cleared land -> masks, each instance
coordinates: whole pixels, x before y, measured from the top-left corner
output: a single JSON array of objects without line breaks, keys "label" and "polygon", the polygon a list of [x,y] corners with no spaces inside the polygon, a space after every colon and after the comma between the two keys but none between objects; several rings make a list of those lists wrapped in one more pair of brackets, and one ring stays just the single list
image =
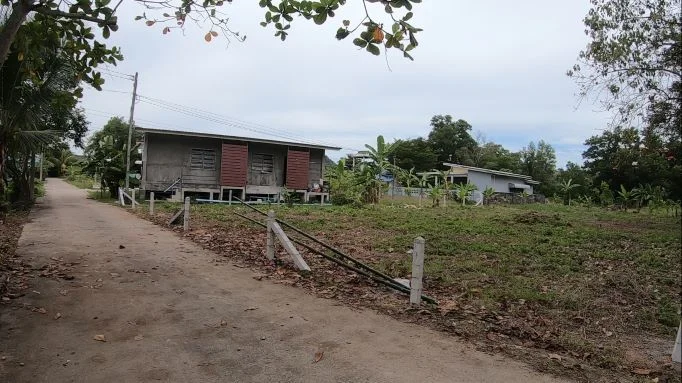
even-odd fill
[{"label": "cleared land", "polygon": [[[308,276],[300,276],[290,265],[270,266],[264,256],[264,230],[232,214],[234,210],[264,220],[245,208],[220,205],[193,205],[190,237],[204,246],[250,265],[257,265],[265,278],[279,279],[284,283],[306,287],[322,297],[335,298],[360,307],[372,307],[406,321],[424,324],[471,340],[482,349],[505,352],[528,360],[538,368],[585,379],[612,376],[678,378],[670,365],[670,349],[680,318],[680,218],[659,213],[610,211],[605,209],[548,205],[424,208],[389,202],[365,208],[301,206],[291,208],[272,206],[278,216],[396,277],[409,278],[411,267],[410,249],[416,236],[426,238],[425,292],[439,300],[441,305],[417,310],[407,307],[405,298],[376,285],[319,257],[303,253],[314,271]],[[157,202],[157,215],[151,219],[162,224],[180,205]],[[137,213],[146,216],[144,208]]]}]

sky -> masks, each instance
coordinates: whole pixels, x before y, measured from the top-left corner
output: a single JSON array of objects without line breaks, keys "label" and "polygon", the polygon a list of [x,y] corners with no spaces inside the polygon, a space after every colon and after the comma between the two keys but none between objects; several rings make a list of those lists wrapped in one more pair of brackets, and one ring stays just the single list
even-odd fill
[{"label": "sky", "polygon": [[[430,0],[414,6],[412,24],[425,30],[418,35],[420,44],[412,53],[416,61],[408,61],[398,51],[376,57],[352,45],[351,38],[339,42],[333,36],[344,18],[357,23],[364,15],[360,0],[352,0],[322,27],[302,19],[295,19],[286,42],[274,36],[274,29],[260,27],[264,13],[255,0],[239,0],[222,7],[230,17],[230,27],[247,36],[246,42],[227,41],[222,35],[208,43],[202,39],[208,28],[194,25],[162,35],[162,25],[149,27],[133,18],[146,10],[134,2],[124,2],[119,9],[119,28],[106,42],[121,47],[125,60],[108,69],[123,74],[139,73],[138,100],[135,106],[135,121],[137,126],[276,139],[310,141],[344,148],[327,154],[334,160],[374,143],[380,134],[388,140],[427,137],[431,116],[447,113],[474,126],[472,134],[516,151],[533,141],[546,140],[556,149],[558,167],[569,161],[582,163],[583,141],[606,127],[611,117],[596,106],[578,99],[576,83],[565,75],[587,43],[582,20],[589,9],[589,0],[574,1]],[[128,118],[132,94],[132,81],[114,73],[105,75],[104,91],[87,88],[81,103],[91,124],[91,132],[101,128],[112,115]],[[212,122],[151,104],[149,98],[215,114]],[[382,6],[369,4],[369,12],[380,21],[385,16]],[[241,123],[217,123],[216,119]]]}]

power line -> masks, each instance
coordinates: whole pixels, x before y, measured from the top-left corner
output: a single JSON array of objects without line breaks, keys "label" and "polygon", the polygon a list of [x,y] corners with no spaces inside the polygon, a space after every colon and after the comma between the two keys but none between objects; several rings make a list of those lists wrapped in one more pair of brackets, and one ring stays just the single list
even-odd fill
[{"label": "power line", "polygon": [[129,74],[121,72],[119,72],[105,67],[103,68],[99,68],[99,70],[124,77],[126,77],[130,79],[131,81],[134,77],[134,75]]},{"label": "power line", "polygon": [[158,102],[148,97],[140,96],[140,101],[161,108],[212,122],[244,130],[267,135],[310,144],[319,144],[319,143],[283,132],[268,128],[262,129],[247,125],[249,123],[243,123],[229,119],[211,112],[204,111],[197,108],[186,107],[178,104],[172,105],[174,103],[164,102]]},{"label": "power line", "polygon": [[159,99],[143,96],[142,97],[160,104],[176,109],[181,109],[186,112],[208,116],[212,119],[217,119],[228,123],[229,125],[247,130],[254,131],[263,134],[272,135],[289,139],[298,140],[308,140],[302,137],[258,124],[252,123],[226,116],[221,115],[194,107],[187,106]]}]

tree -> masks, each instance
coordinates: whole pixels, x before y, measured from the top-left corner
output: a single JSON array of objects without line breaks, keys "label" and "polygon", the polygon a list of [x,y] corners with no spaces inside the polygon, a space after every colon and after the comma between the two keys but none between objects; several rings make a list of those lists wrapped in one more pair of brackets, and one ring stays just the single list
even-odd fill
[{"label": "tree", "polygon": [[495,189],[489,186],[485,188],[482,193],[484,202],[486,204],[488,204],[490,200],[495,194]]},{"label": "tree", "polygon": [[558,169],[556,178],[559,185],[564,182],[571,180],[572,184],[578,185],[572,192],[573,195],[585,195],[592,192],[591,188],[593,184],[592,175],[583,167],[570,161],[566,164],[565,169]]},{"label": "tree", "polygon": [[61,177],[65,174],[67,170],[69,165],[73,164],[76,160],[76,158],[68,147],[61,147],[49,155],[47,161],[54,170],[57,177]]},{"label": "tree", "polygon": [[438,158],[427,141],[422,138],[416,138],[418,139],[398,140],[393,143],[393,150],[389,158],[390,162],[403,169],[409,169],[414,168],[417,172],[427,171],[438,166]]},{"label": "tree", "polygon": [[658,136],[643,137],[637,128],[625,128],[617,127],[612,130],[608,130],[599,135],[590,137],[585,143],[588,147],[583,154],[585,161],[585,170],[594,175],[595,183],[607,182],[613,190],[618,190],[621,185],[630,190],[640,184],[650,184],[679,192],[680,186],[673,181],[681,176],[676,173],[676,158],[671,161],[667,154],[667,150]]},{"label": "tree", "polygon": [[592,8],[584,19],[585,31],[590,40],[586,48],[579,53],[578,62],[567,74],[578,81],[581,95],[585,96],[593,92],[598,95],[607,110],[616,110],[621,122],[631,121],[633,117],[645,116],[653,105],[667,104],[674,106],[671,115],[680,112],[680,94],[671,90],[679,86],[682,76],[682,11],[679,0],[591,0]]},{"label": "tree", "polygon": [[505,171],[514,173],[518,172],[521,167],[520,154],[518,153],[513,153],[502,146],[502,145],[491,142],[488,142],[481,146],[480,147],[480,162],[476,163],[474,166],[495,170]]},{"label": "tree", "polygon": [[390,162],[387,160],[392,153],[394,148],[394,144],[390,144],[386,143],[383,136],[379,135],[377,138],[377,143],[375,148],[367,144],[364,145],[367,149],[373,165],[376,169],[377,173],[377,176],[385,173],[391,166]]},{"label": "tree", "polygon": [[[72,52],[91,82],[97,86],[101,85],[99,73],[93,70],[92,58],[98,62],[103,55],[114,60],[120,60],[120,52],[115,48],[106,53],[106,46],[94,40],[93,26],[99,28],[105,39],[118,28],[116,12],[122,0],[113,5],[109,0],[59,0],[1,0],[0,5],[11,9],[4,28],[0,32],[0,67],[4,62],[22,25],[28,20],[33,20],[53,26],[53,33],[74,43]],[[365,5],[362,19],[351,27],[351,20],[343,20],[335,36],[340,40],[358,34],[352,43],[375,55],[379,55],[382,48],[399,50],[406,57],[412,59],[409,52],[419,44],[415,35],[422,30],[410,24],[413,4],[422,0],[383,1],[379,0],[361,0]],[[150,27],[159,26],[164,35],[178,28],[184,28],[188,20],[200,24],[206,23],[210,27],[203,39],[209,42],[221,33],[227,38],[242,41],[246,38],[230,28],[229,18],[222,10],[231,0],[207,0],[199,2],[191,0],[134,0],[145,8],[145,12],[135,18]],[[285,41],[295,16],[300,16],[317,24],[323,24],[346,4],[346,0],[303,1],[299,0],[260,0],[259,5],[266,10],[263,26],[273,25],[275,29],[275,35]],[[377,11],[366,3],[380,3],[382,11],[374,12],[384,15],[387,20],[375,17],[372,11]]]},{"label": "tree", "polygon": [[571,194],[573,190],[581,186],[580,184],[575,183],[574,184],[572,179],[568,179],[568,180],[560,182],[559,184],[559,188],[561,192],[564,196],[566,203],[569,207],[571,204]]},{"label": "tree", "polygon": [[541,182],[537,189],[538,191],[546,195],[553,195],[555,187],[556,159],[555,151],[552,146],[541,139],[536,146],[534,142],[530,142],[528,146],[523,148],[520,154],[521,158],[521,172],[532,177],[535,180]]},{"label": "tree", "polygon": [[456,186],[456,192],[458,199],[462,202],[462,206],[465,206],[467,198],[477,189],[476,185],[473,184],[468,182],[467,184],[462,183]]},{"label": "tree", "polygon": [[[126,175],[125,170],[126,150],[129,124],[121,117],[114,117],[109,120],[100,131],[95,132],[90,139],[85,149],[85,165],[82,172],[92,176],[99,175],[101,180],[101,184],[102,188],[108,189],[111,197],[116,199],[118,187],[124,182]],[[139,153],[131,147],[131,163],[140,158]],[[137,141],[140,137],[139,132],[132,142]]]},{"label": "tree", "polygon": [[627,212],[628,207],[629,203],[633,198],[633,194],[631,190],[630,191],[625,188],[624,185],[620,185],[620,190],[618,190],[618,195],[624,209]]},{"label": "tree", "polygon": [[[78,88],[79,80],[72,60],[60,46],[47,44],[36,52],[31,58],[32,64],[26,64],[27,58],[21,59],[19,52],[12,52],[0,69],[0,139],[0,198],[4,198],[6,178],[9,173],[15,184],[13,199],[21,199],[26,205],[33,201],[33,183],[35,164],[35,155],[48,145],[67,139],[72,139],[76,145],[80,145],[83,136],[87,130],[87,123],[81,109],[77,108],[74,93]],[[26,25],[29,29],[34,26],[33,22]],[[30,68],[31,72],[27,73],[25,68]]]},{"label": "tree", "polygon": [[436,155],[440,167],[443,162],[450,162],[459,163],[464,159],[466,151],[470,150],[476,146],[476,141],[471,137],[470,133],[472,126],[464,120],[460,119],[456,121],[449,115],[436,115],[431,120],[432,129],[428,136],[428,142]]}]

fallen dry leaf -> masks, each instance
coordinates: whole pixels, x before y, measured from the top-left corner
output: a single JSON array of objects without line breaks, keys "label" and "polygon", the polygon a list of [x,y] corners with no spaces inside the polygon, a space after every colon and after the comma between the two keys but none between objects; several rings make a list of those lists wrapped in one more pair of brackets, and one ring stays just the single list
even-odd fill
[{"label": "fallen dry leaf", "polygon": [[34,311],[42,314],[46,314],[47,312],[47,310],[46,309],[41,307],[42,308],[38,308]]},{"label": "fallen dry leaf", "polygon": [[93,337],[94,340],[102,342],[106,342],[106,339],[104,335],[98,334]]},{"label": "fallen dry leaf", "polygon": [[550,353],[552,354],[548,354],[548,358],[554,360],[561,361],[562,359],[563,358],[559,355],[554,353]]},{"label": "fallen dry leaf", "polygon": [[61,318],[62,314],[61,316],[61,313],[56,313],[55,317],[53,318],[56,320],[60,318]]},{"label": "fallen dry leaf", "polygon": [[136,341],[140,341],[144,338],[143,337],[142,335],[138,335],[134,337],[134,340]]},{"label": "fallen dry leaf", "polygon": [[314,356],[314,362],[312,363],[317,363],[323,359],[324,357],[324,351],[320,350],[316,352]]},{"label": "fallen dry leaf", "polygon": [[649,375],[651,372],[651,370],[642,368],[635,368],[632,372],[637,375]]}]

